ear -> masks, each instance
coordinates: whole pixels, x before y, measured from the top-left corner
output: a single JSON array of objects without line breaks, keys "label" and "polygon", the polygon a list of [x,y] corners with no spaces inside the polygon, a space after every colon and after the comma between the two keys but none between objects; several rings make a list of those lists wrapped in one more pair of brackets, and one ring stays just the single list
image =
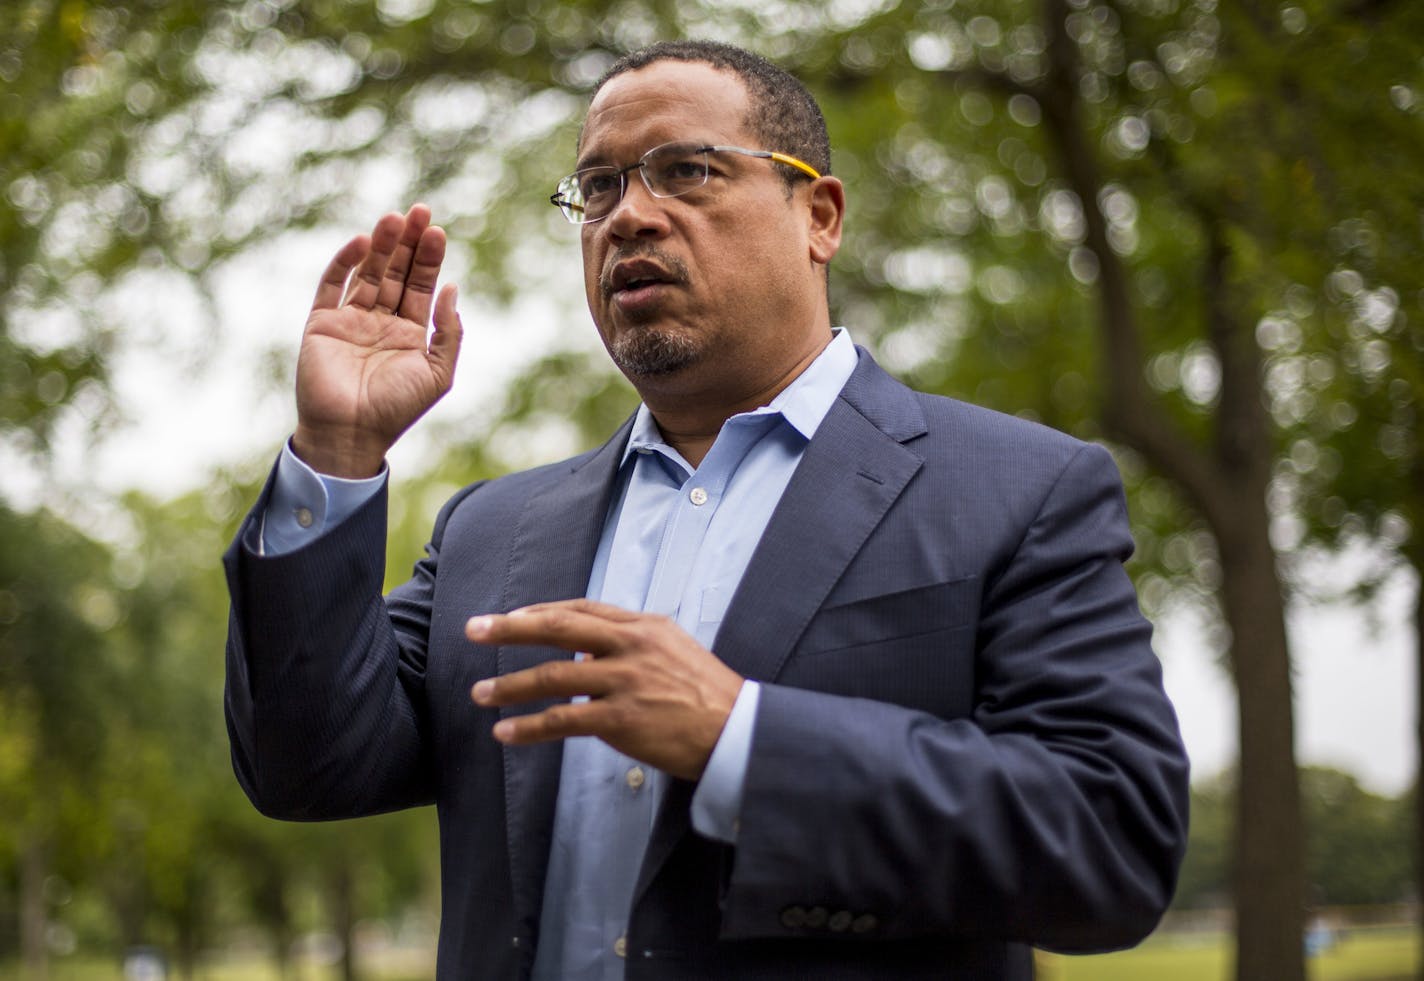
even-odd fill
[{"label": "ear", "polygon": [[824,176],[814,180],[810,186],[810,199],[808,236],[810,249],[809,254],[812,261],[822,266],[827,265],[840,248],[843,218],[845,209],[845,196],[842,182],[836,177]]}]

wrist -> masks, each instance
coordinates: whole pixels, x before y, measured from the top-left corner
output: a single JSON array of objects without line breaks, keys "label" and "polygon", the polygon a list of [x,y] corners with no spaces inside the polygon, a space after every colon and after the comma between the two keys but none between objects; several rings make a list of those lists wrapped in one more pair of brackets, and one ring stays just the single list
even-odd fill
[{"label": "wrist", "polygon": [[317,431],[299,422],[290,443],[293,454],[318,474],[330,477],[355,480],[366,479],[376,476],[381,472],[388,446],[356,434],[334,434]]}]

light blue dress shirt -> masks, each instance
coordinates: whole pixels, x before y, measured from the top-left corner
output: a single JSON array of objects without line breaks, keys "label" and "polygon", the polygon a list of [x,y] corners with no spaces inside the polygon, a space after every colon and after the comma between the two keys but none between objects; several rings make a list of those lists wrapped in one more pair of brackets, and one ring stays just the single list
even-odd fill
[{"label": "light blue dress shirt", "polygon": [[[619,481],[594,562],[586,595],[621,607],[669,616],[705,647],[711,648],[724,614],[766,526],[810,440],[856,365],[857,353],[847,333],[839,328],[823,353],[768,405],[728,419],[699,467],[694,468],[663,438],[646,406],[639,407],[620,468]],[[639,868],[668,777],[591,737],[566,739],[534,973],[535,981],[617,981],[624,978],[625,932]],[[343,481],[315,474],[288,450],[284,451],[262,529],[262,548],[268,555],[290,550],[341,521],[379,489],[386,474],[364,481]],[[759,689],[746,681],[692,800],[692,822],[699,834],[734,843]]]}]

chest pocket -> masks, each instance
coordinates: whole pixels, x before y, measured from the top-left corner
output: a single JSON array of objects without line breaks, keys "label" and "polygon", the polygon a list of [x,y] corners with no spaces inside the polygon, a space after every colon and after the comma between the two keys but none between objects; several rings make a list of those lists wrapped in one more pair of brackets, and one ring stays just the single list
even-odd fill
[{"label": "chest pocket", "polygon": [[966,578],[856,599],[822,609],[813,619],[776,681],[793,686],[896,703],[948,718],[968,715],[973,705],[975,629],[979,620],[980,584],[978,577]]}]

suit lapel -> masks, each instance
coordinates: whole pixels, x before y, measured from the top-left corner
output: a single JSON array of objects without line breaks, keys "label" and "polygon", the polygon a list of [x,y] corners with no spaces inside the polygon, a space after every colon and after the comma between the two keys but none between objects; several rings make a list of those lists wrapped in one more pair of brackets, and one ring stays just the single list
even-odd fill
[{"label": "suit lapel", "polygon": [[[570,463],[568,473],[528,500],[513,537],[512,553],[501,609],[510,610],[534,603],[585,596],[629,427],[626,423],[598,452]],[[516,922],[524,936],[533,936],[537,931],[554,818],[562,755],[562,741],[504,748],[505,814]],[[556,648],[507,647],[498,650],[498,670],[502,675],[568,654]],[[501,710],[501,717],[541,710],[552,702],[544,701]]]},{"label": "suit lapel", "polygon": [[[863,350],[857,367],[808,446],[751,559],[712,647],[721,659],[740,674],[754,680],[775,681],[799,637],[856,554],[923,463],[923,459],[903,443],[925,432],[923,414],[912,392],[890,377]],[[655,824],[635,895],[640,896],[690,825],[689,805],[695,785],[673,780]]]}]

